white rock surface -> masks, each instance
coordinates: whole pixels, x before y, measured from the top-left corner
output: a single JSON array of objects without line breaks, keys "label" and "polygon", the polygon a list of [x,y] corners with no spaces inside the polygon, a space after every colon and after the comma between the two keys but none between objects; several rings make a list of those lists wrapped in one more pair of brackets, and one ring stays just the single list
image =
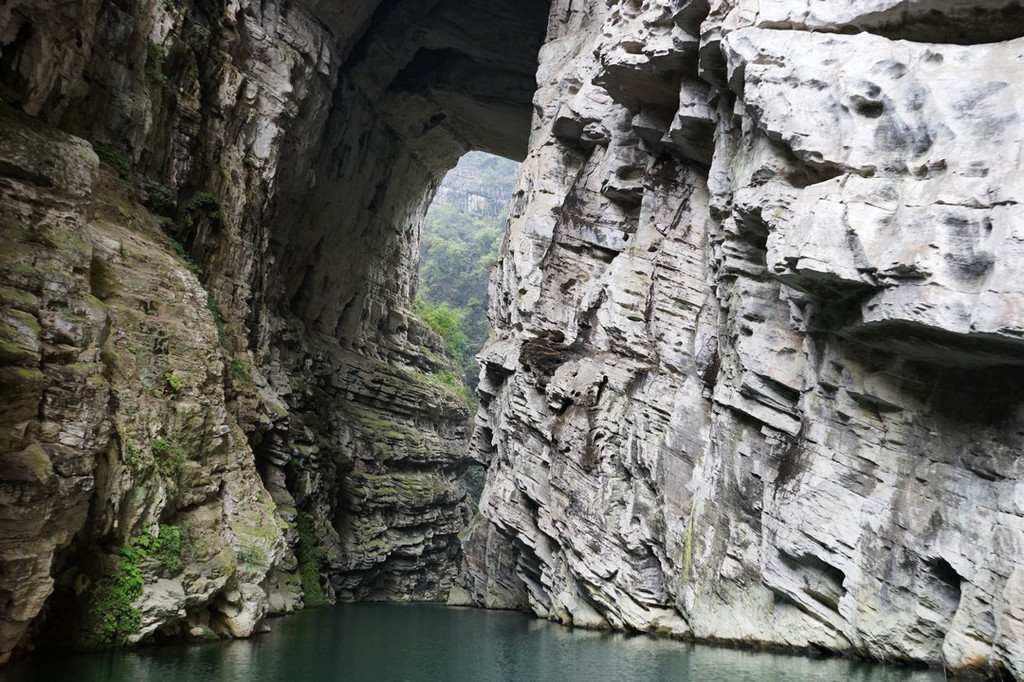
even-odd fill
[{"label": "white rock surface", "polygon": [[[491,464],[481,509],[518,559],[515,570],[537,615],[580,625],[836,650],[1024,677],[1020,568],[1024,558],[1024,522],[1018,453],[1022,445],[1022,278],[1021,70],[1022,34],[1016,2],[660,2],[650,1],[581,9],[557,1],[542,58],[530,155],[523,166],[505,254],[491,286],[496,340],[484,351],[476,455]],[[466,590],[480,603],[511,577],[489,543],[488,556],[471,555]]]},{"label": "white rock surface", "polygon": [[184,618],[186,614],[184,606],[185,602],[185,589],[179,580],[161,578],[144,586],[143,593],[134,605],[141,613],[141,622],[139,632],[131,637],[133,641],[141,641],[168,623]]}]

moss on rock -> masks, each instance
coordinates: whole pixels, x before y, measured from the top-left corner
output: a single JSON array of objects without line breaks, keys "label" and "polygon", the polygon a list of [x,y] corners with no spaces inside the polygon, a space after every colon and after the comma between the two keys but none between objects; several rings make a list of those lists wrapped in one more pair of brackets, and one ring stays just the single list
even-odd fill
[{"label": "moss on rock", "polygon": [[305,607],[310,608],[326,606],[328,602],[321,583],[320,574],[320,567],[325,558],[324,550],[318,545],[312,522],[306,514],[299,512],[296,519],[296,525],[298,533],[298,560]]}]

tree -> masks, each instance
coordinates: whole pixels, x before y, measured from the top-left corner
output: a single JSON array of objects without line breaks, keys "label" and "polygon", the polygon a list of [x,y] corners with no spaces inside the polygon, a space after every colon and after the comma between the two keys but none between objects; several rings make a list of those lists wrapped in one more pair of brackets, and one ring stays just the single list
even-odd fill
[{"label": "tree", "polygon": [[475,390],[478,369],[474,357],[486,341],[489,333],[486,317],[488,280],[492,266],[496,262],[507,219],[505,204],[511,194],[518,163],[475,151],[464,156],[443,182],[425,218],[420,246],[419,293],[416,304],[416,313],[445,339],[447,354],[464,369],[466,386]]},{"label": "tree", "polygon": [[446,355],[457,363],[462,364],[469,346],[468,339],[462,328],[466,317],[466,310],[451,307],[444,303],[437,305],[425,301],[422,297],[418,297],[416,302],[415,309],[416,314],[444,339]]}]

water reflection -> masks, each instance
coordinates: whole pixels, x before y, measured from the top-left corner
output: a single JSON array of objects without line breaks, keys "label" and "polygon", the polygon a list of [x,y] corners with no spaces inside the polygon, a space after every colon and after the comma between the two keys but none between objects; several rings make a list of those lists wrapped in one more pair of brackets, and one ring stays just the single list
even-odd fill
[{"label": "water reflection", "polygon": [[165,682],[219,680],[273,682],[345,681],[358,682],[500,682],[504,681],[601,682],[641,681],[646,682],[811,682],[850,680],[858,682],[936,682],[943,679],[941,673],[884,667],[834,659],[821,660],[714,648],[655,638],[570,630],[514,613],[445,608],[432,605],[353,604],[306,612],[273,622],[274,632],[250,640],[60,658],[45,658],[12,666],[0,678],[14,682],[44,681],[89,682]]}]

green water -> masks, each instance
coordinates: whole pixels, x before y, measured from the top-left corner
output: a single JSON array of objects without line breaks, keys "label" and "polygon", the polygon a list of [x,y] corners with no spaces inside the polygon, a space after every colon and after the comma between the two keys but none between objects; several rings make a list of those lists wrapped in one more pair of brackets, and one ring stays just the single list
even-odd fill
[{"label": "green water", "polygon": [[834,659],[820,660],[714,648],[653,638],[571,630],[515,613],[449,608],[434,605],[350,604],[327,609],[312,610],[272,622],[273,632],[248,640],[198,645],[153,647],[133,652],[99,654],[35,660],[11,666],[0,678],[12,682],[201,682],[207,680],[229,680],[233,682],[503,682],[629,682],[796,682],[854,680],[861,682],[935,682],[943,679],[941,673],[889,668]]}]

